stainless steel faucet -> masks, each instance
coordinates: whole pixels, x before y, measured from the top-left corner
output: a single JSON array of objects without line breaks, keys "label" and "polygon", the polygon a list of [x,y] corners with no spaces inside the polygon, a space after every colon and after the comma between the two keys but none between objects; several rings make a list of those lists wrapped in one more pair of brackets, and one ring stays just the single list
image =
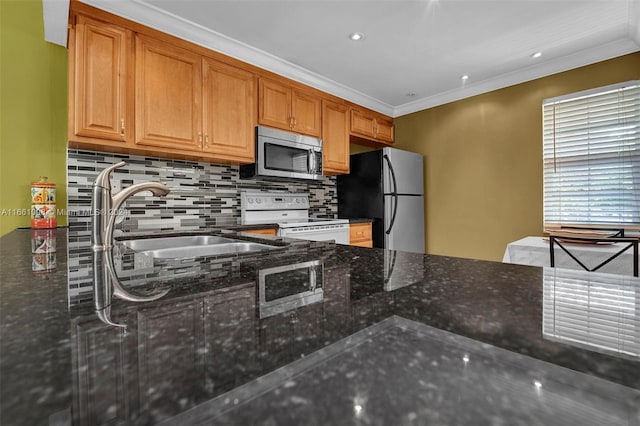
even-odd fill
[{"label": "stainless steel faucet", "polygon": [[165,196],[171,191],[165,184],[158,182],[146,182],[135,184],[122,190],[117,194],[112,196],[111,192],[110,175],[113,170],[126,165],[126,162],[122,161],[103,170],[98,176],[93,184],[91,209],[92,223],[91,241],[93,250],[98,251],[107,249],[112,246],[113,232],[118,211],[127,199],[138,192],[149,191],[158,196]]}]

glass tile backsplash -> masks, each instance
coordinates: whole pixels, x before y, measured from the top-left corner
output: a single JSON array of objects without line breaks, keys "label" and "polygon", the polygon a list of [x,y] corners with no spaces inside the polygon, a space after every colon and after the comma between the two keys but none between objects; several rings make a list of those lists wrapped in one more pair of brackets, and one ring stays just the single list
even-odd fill
[{"label": "glass tile backsplash", "polygon": [[172,191],[165,197],[156,197],[146,192],[131,197],[125,204],[126,216],[117,228],[122,231],[139,230],[196,230],[214,226],[237,225],[240,218],[240,191],[283,191],[309,194],[310,216],[316,218],[336,218],[337,212],[336,177],[326,177],[321,181],[276,181],[253,179],[240,179],[238,166],[208,163],[69,149],[67,157],[68,207],[68,223],[71,230],[88,236],[90,225],[91,188],[96,177],[107,166],[122,161],[127,163],[124,167],[115,170],[111,176],[113,194],[137,182],[158,181],[165,183]]}]

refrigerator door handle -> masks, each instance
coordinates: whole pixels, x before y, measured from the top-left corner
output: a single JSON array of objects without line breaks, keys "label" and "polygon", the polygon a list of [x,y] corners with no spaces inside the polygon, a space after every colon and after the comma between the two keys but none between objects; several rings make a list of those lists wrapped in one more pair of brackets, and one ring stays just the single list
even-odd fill
[{"label": "refrigerator door handle", "polygon": [[392,216],[390,221],[389,228],[385,232],[387,235],[390,234],[394,224],[397,212],[398,203],[397,184],[394,170],[388,156],[385,154],[383,157],[387,163],[391,174],[393,185],[392,193],[389,194],[394,196],[395,202]]}]

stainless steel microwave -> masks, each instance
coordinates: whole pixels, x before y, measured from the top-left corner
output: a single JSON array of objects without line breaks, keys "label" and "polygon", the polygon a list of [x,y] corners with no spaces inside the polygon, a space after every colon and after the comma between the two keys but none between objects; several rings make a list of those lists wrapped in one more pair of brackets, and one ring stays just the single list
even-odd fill
[{"label": "stainless steel microwave", "polygon": [[283,178],[291,178],[317,180],[322,180],[322,139],[261,126],[256,127],[256,148],[255,163],[240,166],[240,178],[262,177]]}]

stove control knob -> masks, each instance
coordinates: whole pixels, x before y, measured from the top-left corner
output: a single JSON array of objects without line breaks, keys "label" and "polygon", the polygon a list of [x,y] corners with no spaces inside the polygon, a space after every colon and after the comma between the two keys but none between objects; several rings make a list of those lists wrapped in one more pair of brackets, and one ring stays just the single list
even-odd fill
[{"label": "stove control knob", "polygon": [[261,199],[260,198],[256,198],[256,203],[260,204],[261,203]]},{"label": "stove control knob", "polygon": [[248,198],[247,200],[249,204],[252,204],[254,200],[252,199],[254,198]]},{"label": "stove control knob", "polygon": [[300,201],[301,203],[300,198],[296,198],[295,200],[296,204],[300,203]]}]

